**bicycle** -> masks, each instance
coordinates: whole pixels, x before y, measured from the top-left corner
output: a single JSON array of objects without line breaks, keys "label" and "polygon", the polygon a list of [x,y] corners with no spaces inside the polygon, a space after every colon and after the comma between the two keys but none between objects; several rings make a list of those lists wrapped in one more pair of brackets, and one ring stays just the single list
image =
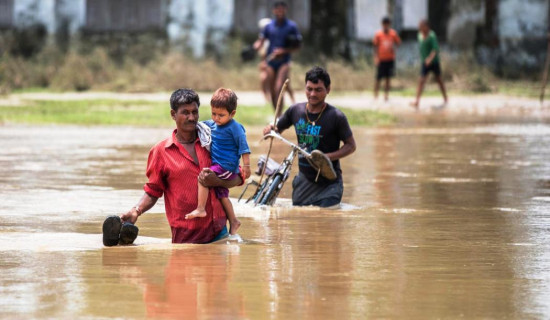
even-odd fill
[{"label": "bicycle", "polygon": [[245,203],[252,201],[255,205],[273,205],[277,198],[285,183],[289,178],[294,160],[298,154],[302,154],[314,167],[318,168],[318,173],[317,178],[321,174],[331,180],[336,179],[336,174],[330,161],[322,152],[315,150],[311,153],[284,138],[273,130],[270,133],[264,136],[264,140],[270,138],[278,139],[293,148],[286,158],[280,164],[269,158],[267,162],[265,157],[260,157],[258,164],[259,168],[256,173],[266,172],[267,178],[260,185],[257,181],[252,181],[248,183],[238,199],[240,201],[250,185],[255,185],[257,188],[255,192]]}]

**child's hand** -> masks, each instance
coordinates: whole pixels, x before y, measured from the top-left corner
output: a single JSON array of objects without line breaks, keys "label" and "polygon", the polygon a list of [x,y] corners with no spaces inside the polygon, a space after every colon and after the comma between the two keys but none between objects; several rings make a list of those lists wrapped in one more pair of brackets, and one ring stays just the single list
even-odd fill
[{"label": "child's hand", "polygon": [[249,166],[244,166],[243,169],[244,176],[245,180],[249,178],[251,175],[251,171]]}]

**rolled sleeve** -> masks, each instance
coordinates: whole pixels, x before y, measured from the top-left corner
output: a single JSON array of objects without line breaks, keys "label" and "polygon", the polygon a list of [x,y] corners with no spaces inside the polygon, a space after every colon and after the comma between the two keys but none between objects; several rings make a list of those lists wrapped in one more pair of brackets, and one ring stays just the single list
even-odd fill
[{"label": "rolled sleeve", "polygon": [[295,107],[296,106],[290,106],[292,107],[288,108],[278,120],[276,124],[277,130],[282,133],[285,130],[289,128],[292,124],[292,113]]},{"label": "rolled sleeve", "polygon": [[248,154],[252,153],[251,152],[247,142],[246,136],[243,132],[243,134],[239,136],[237,140],[239,150],[239,155]]},{"label": "rolled sleeve", "polygon": [[146,175],[148,178],[148,182],[144,186],[144,191],[151,196],[156,198],[160,198],[163,194],[166,186],[165,185],[163,174],[164,170],[164,162],[161,154],[154,147],[149,154],[147,165]]}]

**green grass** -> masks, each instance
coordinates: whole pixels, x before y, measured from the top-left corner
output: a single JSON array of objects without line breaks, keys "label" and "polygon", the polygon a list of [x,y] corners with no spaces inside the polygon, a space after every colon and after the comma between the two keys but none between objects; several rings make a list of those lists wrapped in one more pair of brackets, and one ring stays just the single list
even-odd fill
[{"label": "green grass", "polygon": [[[25,101],[24,105],[12,106],[0,106],[0,123],[47,124],[103,125],[123,125],[157,127],[173,125],[169,107],[166,103],[142,101],[94,100],[60,101]],[[273,120],[273,109],[269,106],[248,106],[244,105],[238,107],[236,120],[246,126],[262,126]],[[364,126],[388,125],[395,122],[395,118],[391,115],[382,112],[350,109],[341,109],[347,115],[351,125]],[[201,120],[210,119],[210,109],[207,105],[199,108]]]},{"label": "green grass", "polygon": [[28,87],[26,88],[20,88],[14,89],[9,93],[15,94],[34,93],[43,93],[58,92],[62,92],[61,90],[57,90],[51,89],[44,87]]}]

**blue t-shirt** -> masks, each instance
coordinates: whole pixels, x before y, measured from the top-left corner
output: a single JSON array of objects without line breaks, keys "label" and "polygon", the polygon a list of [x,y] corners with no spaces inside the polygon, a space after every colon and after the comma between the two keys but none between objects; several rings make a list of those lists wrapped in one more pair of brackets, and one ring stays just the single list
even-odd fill
[{"label": "blue t-shirt", "polygon": [[[287,39],[289,35],[297,36],[295,37],[301,40],[301,36],[295,22],[291,20],[285,18],[281,24],[277,24],[277,20],[273,19],[261,32],[261,37],[269,40],[269,45],[267,55],[268,56],[277,48],[287,48]],[[286,54],[277,60],[286,63],[290,61],[290,54]]]},{"label": "blue t-shirt", "polygon": [[250,150],[246,138],[246,133],[244,127],[233,119],[224,125],[219,126],[211,119],[203,122],[210,127],[212,131],[211,154],[212,164],[219,164],[224,169],[235,173],[239,173],[238,166],[239,168],[240,155],[250,153]]}]

